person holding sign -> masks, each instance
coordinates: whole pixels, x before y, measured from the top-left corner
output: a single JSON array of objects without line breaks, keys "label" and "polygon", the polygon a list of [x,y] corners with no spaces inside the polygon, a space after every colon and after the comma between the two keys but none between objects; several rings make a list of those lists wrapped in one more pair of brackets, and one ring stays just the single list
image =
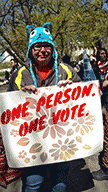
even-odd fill
[{"label": "person holding sign", "polygon": [[[27,34],[29,40],[28,44],[27,57],[26,68],[21,71],[19,78],[16,77],[15,82],[18,88],[24,91],[30,91],[37,95],[38,87],[42,87],[58,85],[59,87],[64,86],[73,82],[80,82],[81,80],[77,74],[72,67],[67,64],[62,63],[58,64],[57,59],[57,52],[53,41],[52,32],[52,26],[49,22],[40,27],[34,28],[36,27],[32,25],[28,25],[26,28]],[[22,184],[23,182],[22,191],[25,192],[37,192],[41,191],[41,192],[45,191],[55,192],[82,191],[90,188],[94,186],[92,178],[90,173],[88,169],[81,169],[84,167],[85,163],[84,159],[73,160],[73,161],[58,163],[43,165],[28,167],[24,168],[24,173],[22,176]]]},{"label": "person holding sign", "polygon": [[[49,22],[40,27],[28,26],[26,27],[27,35],[29,39],[27,55],[28,59],[28,67],[30,70],[31,75],[33,80],[33,84],[26,86],[22,88],[23,91],[27,91],[38,92],[38,87],[56,85],[60,86],[72,83],[73,82],[77,82],[81,81],[80,77],[77,74],[72,67],[67,64],[58,64],[57,59],[57,54],[53,40],[52,34],[52,26]],[[63,191],[63,192],[72,190],[77,191],[81,191],[93,187],[93,182],[90,175],[89,171],[82,172],[81,168],[85,165],[85,161],[82,159],[73,161],[46,165],[37,166],[24,169],[24,174],[22,178],[23,184],[23,191],[32,191],[35,189],[34,191],[54,191],[52,192]],[[88,183],[81,181],[83,177]],[[76,187],[77,183],[79,185]]]}]

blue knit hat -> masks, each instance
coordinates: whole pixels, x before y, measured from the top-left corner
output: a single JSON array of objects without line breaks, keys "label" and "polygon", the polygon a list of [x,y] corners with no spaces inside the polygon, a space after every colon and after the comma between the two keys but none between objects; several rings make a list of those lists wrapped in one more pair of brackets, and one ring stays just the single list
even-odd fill
[{"label": "blue knit hat", "polygon": [[30,63],[30,71],[34,81],[34,84],[37,88],[37,83],[36,78],[33,72],[32,67],[32,63],[29,52],[30,52],[30,49],[33,44],[43,42],[41,43],[46,42],[52,45],[53,47],[53,56],[55,68],[56,74],[56,86],[58,82],[58,74],[57,59],[58,55],[56,50],[55,47],[53,40],[52,33],[52,26],[50,22],[48,22],[46,23],[41,27],[34,28],[36,27],[32,25],[27,25],[26,28],[27,36],[29,40],[28,44],[27,57],[29,59]]}]

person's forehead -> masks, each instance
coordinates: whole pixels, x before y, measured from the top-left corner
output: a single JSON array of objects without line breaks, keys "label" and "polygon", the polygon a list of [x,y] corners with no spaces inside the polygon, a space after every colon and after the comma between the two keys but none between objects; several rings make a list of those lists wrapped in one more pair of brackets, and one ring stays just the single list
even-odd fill
[{"label": "person's forehead", "polygon": [[11,62],[15,62],[16,61],[12,59]]},{"label": "person's forehead", "polygon": [[105,50],[101,50],[100,53],[100,54],[105,53],[106,53]]},{"label": "person's forehead", "polygon": [[51,47],[53,46],[49,43],[45,42],[39,42],[41,43],[36,43],[33,45],[37,46],[35,45],[42,46],[51,46]]}]

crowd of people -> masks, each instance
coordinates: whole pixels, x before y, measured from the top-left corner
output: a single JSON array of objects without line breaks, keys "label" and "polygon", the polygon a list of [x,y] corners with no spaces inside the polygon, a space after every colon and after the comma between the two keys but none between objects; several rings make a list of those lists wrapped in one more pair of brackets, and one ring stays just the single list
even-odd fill
[{"label": "crowd of people", "polygon": [[[104,107],[106,111],[104,115],[105,115],[105,123],[104,146],[103,153],[101,153],[100,164],[101,168],[99,171],[91,173],[89,169],[84,169],[85,164],[85,160],[83,158],[67,162],[57,163],[46,165],[35,166],[26,168],[20,169],[9,168],[6,158],[6,156],[1,133],[0,136],[0,185],[5,188],[6,188],[8,184],[20,177],[22,178],[22,191],[25,192],[49,192],[70,192],[72,191],[77,192],[86,190],[94,187],[93,179],[101,180],[108,179],[108,103],[108,68],[107,53],[106,49],[101,48],[101,49],[97,51],[97,55],[94,55],[90,60],[93,69],[97,79],[99,79],[102,92],[102,107]],[[19,66],[18,63],[12,68],[11,76],[9,82],[8,91],[22,90],[23,91],[31,91],[35,94],[38,90],[38,87],[51,86],[53,85],[64,86],[73,82],[79,82],[83,81],[83,77],[84,69],[83,63],[70,62],[70,58],[66,55],[62,58],[62,62],[58,63],[57,57],[58,55],[53,41],[52,32],[52,26],[49,22],[40,27],[34,28],[36,27],[32,25],[28,25],[26,28],[28,39],[27,61],[25,62],[25,66]]]},{"label": "crowd of people", "polygon": [[[92,173],[94,179],[99,180],[108,180],[108,58],[107,51],[106,49],[101,47],[101,48],[98,49],[96,54],[92,55],[91,54],[89,58],[91,66],[93,70],[97,80],[99,80],[101,93],[101,101],[103,114],[104,132],[104,146],[103,151],[100,153],[99,158],[100,170],[96,171]],[[82,60],[77,63],[78,62],[76,62],[71,63],[70,61],[69,64],[73,66],[74,69],[78,74],[82,80],[82,81],[84,80],[83,76],[84,72],[84,61],[82,58]],[[66,55],[65,57],[68,57],[70,57]],[[68,62],[69,60],[69,58],[68,58]]]}]

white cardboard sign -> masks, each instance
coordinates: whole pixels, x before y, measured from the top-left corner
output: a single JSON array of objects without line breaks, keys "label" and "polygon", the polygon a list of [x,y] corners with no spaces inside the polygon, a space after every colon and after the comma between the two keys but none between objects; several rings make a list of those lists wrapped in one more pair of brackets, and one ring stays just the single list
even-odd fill
[{"label": "white cardboard sign", "polygon": [[1,93],[0,96],[1,107],[0,109],[1,127],[3,140],[6,152],[8,162],[9,166],[14,168],[27,167],[36,165],[47,164],[72,160],[87,157],[99,152],[103,149],[103,128],[101,104],[98,86],[99,88],[98,80],[92,81],[76,83],[59,88],[58,86],[53,86],[38,88],[38,92],[36,94],[20,91]]}]

